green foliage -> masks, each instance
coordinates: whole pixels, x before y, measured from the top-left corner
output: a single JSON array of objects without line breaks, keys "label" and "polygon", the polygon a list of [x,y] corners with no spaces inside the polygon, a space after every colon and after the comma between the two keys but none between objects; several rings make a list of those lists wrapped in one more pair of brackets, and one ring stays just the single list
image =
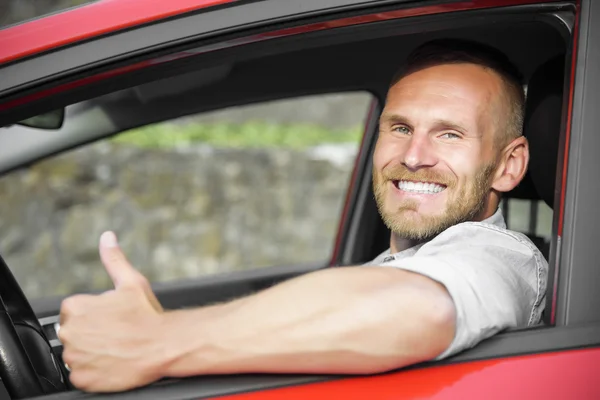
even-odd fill
[{"label": "green foliage", "polygon": [[182,147],[195,144],[206,144],[218,147],[258,148],[265,147],[283,147],[300,149],[326,143],[357,143],[360,139],[363,130],[359,127],[347,129],[330,129],[322,126],[311,124],[284,124],[259,121],[253,121],[240,124],[220,122],[216,123],[192,123],[181,125],[170,123],[151,125],[131,130],[117,136],[113,141],[119,143],[149,148],[159,148]]}]

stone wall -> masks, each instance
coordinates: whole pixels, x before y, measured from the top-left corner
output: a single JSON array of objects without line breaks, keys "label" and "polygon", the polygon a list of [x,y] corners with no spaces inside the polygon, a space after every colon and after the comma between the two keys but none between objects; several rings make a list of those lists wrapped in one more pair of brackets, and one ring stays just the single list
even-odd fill
[{"label": "stone wall", "polygon": [[110,229],[117,232],[122,246],[132,262],[152,281],[163,281],[257,267],[327,260],[330,254],[340,211],[356,151],[356,145],[322,147],[301,151],[278,149],[222,149],[199,146],[183,150],[150,150],[104,142],[74,151],[0,178],[0,251],[29,297],[36,298],[110,287],[110,282],[99,260],[96,243],[102,231]]}]

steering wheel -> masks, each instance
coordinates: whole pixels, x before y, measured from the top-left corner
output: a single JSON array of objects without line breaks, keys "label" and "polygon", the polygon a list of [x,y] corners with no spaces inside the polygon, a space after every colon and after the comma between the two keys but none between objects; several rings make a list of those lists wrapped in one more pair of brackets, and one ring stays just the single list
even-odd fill
[{"label": "steering wheel", "polygon": [[66,390],[68,386],[47,338],[28,301],[4,260],[0,257],[0,376],[12,399],[18,399],[43,395]]}]

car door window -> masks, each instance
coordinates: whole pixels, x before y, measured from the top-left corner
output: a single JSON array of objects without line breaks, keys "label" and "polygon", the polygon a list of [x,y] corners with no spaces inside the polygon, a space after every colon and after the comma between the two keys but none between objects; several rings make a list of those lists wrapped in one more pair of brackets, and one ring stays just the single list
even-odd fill
[{"label": "car door window", "polygon": [[548,260],[550,244],[552,237],[552,232],[553,210],[543,200],[531,199],[521,199],[513,198],[502,201],[502,209],[508,229],[523,233],[528,236],[541,251],[545,258]]},{"label": "car door window", "polygon": [[255,268],[305,263],[326,264],[331,254],[342,207],[371,99],[365,92],[305,97],[237,107],[141,127],[54,157],[0,178],[1,203],[0,250],[28,297],[35,298],[110,288],[111,283],[99,260],[97,248],[99,235],[105,230],[114,230],[131,262],[154,283]]}]

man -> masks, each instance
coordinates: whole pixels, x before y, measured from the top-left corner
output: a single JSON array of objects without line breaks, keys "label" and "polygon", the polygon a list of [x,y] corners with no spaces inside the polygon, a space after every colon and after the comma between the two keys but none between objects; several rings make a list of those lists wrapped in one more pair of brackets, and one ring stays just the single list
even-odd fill
[{"label": "man", "polygon": [[524,94],[516,72],[503,55],[481,45],[459,41],[430,42],[415,51],[393,81],[380,120],[380,131],[374,155],[373,180],[377,203],[383,219],[392,231],[390,249],[367,265],[321,270],[290,280],[256,294],[227,303],[189,310],[163,311],[145,278],[128,263],[111,231],[100,238],[100,256],[116,288],[98,296],[80,295],[66,299],[62,305],[60,338],[64,344],[64,360],[70,367],[72,384],[87,391],[116,391],[144,385],[160,378],[207,374],[259,372],[272,373],[341,373],[364,374],[390,370],[421,361],[443,358],[469,347],[505,328],[538,324],[544,304],[547,264],[535,246],[523,235],[507,230],[498,207],[501,195],[517,186],[525,174],[528,162],[528,144],[522,133]]}]

